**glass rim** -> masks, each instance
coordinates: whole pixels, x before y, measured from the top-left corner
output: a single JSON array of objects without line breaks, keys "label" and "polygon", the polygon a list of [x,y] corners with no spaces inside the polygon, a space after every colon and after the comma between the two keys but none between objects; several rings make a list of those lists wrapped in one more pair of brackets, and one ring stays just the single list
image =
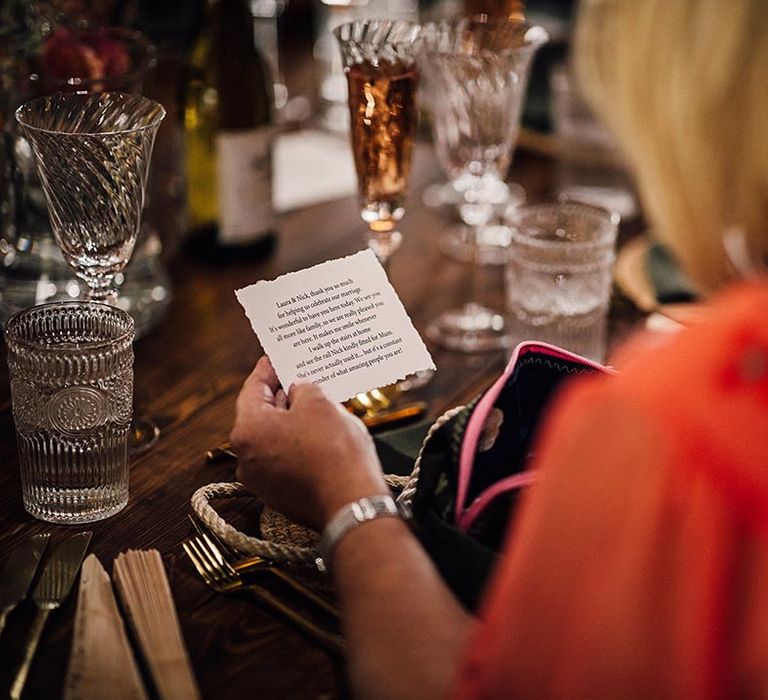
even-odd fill
[{"label": "glass rim", "polygon": [[[421,27],[419,23],[408,20],[400,19],[374,18],[368,18],[366,19],[361,19],[345,22],[337,26],[333,30],[334,36],[340,41],[362,44],[366,42],[358,42],[351,39],[345,39],[341,37],[341,33],[348,28],[356,26],[361,27],[369,27],[373,28],[391,26],[389,27],[399,26],[413,30],[417,29],[415,39],[419,38]],[[405,43],[403,42],[394,42],[397,43]]]},{"label": "glass rim", "polygon": [[76,343],[77,347],[72,349],[79,351],[90,351],[121,344],[127,341],[133,341],[135,330],[135,322],[128,312],[112,305],[93,301],[72,300],[52,302],[32,306],[17,312],[10,317],[6,323],[3,335],[10,350],[11,343],[15,346],[37,351],[48,351],[53,350],[60,351],[64,348],[49,345],[40,341],[23,338],[18,335],[17,330],[26,317],[45,309],[89,308],[109,311],[126,325],[125,330],[114,338]]},{"label": "glass rim", "polygon": [[420,54],[447,55],[456,54],[455,51],[426,47],[425,32],[428,28],[457,28],[463,25],[470,27],[474,25],[494,27],[514,26],[523,30],[523,42],[520,46],[508,47],[497,51],[490,49],[481,49],[479,53],[487,52],[497,56],[504,56],[534,52],[543,45],[549,42],[551,38],[549,31],[541,25],[525,21],[515,22],[493,17],[485,13],[435,21],[426,23],[420,26],[419,38],[422,42]]},{"label": "glass rim", "polygon": [[143,32],[125,27],[102,27],[94,28],[73,26],[69,28],[76,32],[85,33],[90,31],[97,35],[102,34],[119,36],[134,43],[144,54],[144,59],[141,64],[126,72],[115,74],[101,78],[88,78],[73,76],[65,78],[50,78],[38,73],[33,73],[28,76],[31,83],[43,86],[81,88],[85,90],[101,84],[109,84],[115,82],[131,82],[144,76],[157,66],[157,58],[156,47],[146,36]]},{"label": "glass rim", "polygon": [[[507,221],[510,231],[510,240],[520,244],[542,250],[551,250],[567,245],[570,249],[586,251],[592,249],[612,247],[615,243],[621,218],[618,213],[593,204],[577,201],[564,201],[524,205],[516,208]],[[532,214],[549,211],[556,212],[561,211],[565,212],[569,209],[592,216],[594,220],[599,220],[605,228],[605,232],[591,240],[571,240],[567,239],[555,240],[538,238],[523,232],[522,216],[528,213]]]},{"label": "glass rim", "polygon": [[[89,136],[95,137],[130,134],[157,128],[167,114],[163,105],[152,99],[138,93],[131,93],[116,91],[108,91],[96,93],[91,93],[84,91],[69,92],[61,91],[34,98],[22,104],[15,110],[14,115],[16,122],[25,130],[59,136],[70,136],[74,137]],[[143,101],[154,105],[159,108],[159,112],[151,122],[131,128],[117,129],[106,131],[84,131],[68,132],[40,127],[28,123],[23,117],[23,110],[51,98],[60,96],[66,98],[79,98],[90,99],[106,97],[139,97]]]}]

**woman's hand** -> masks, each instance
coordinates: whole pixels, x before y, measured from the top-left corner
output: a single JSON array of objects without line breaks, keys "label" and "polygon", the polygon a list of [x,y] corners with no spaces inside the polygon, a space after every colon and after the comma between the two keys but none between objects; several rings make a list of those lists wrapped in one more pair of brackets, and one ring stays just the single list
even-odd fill
[{"label": "woman's hand", "polygon": [[317,384],[295,384],[286,397],[268,358],[263,356],[243,385],[237,401],[235,422],[229,440],[238,457],[237,477],[248,489],[291,519],[321,530],[340,507],[361,497],[388,492],[371,438],[362,422],[337,403],[330,401]]},{"label": "woman's hand", "polygon": [[[354,694],[359,697],[397,699],[447,697],[470,627],[471,620],[442,582],[433,565],[407,526],[397,518],[382,518],[350,531],[334,550],[332,572],[341,604],[344,632],[349,646],[348,667]],[[236,421],[229,440],[239,456],[238,478],[255,493],[290,518],[321,530],[340,506],[363,497],[387,492],[373,443],[362,423],[336,403],[329,401],[317,385],[295,385],[287,398],[267,358],[263,357],[247,380],[238,398]]]}]

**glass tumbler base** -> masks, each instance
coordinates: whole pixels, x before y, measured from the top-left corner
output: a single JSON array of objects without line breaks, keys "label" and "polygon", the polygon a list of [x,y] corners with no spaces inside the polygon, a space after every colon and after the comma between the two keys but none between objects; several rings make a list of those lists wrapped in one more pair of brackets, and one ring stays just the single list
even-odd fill
[{"label": "glass tumbler base", "polygon": [[[128,492],[127,487],[123,492],[113,494],[107,502],[99,502],[99,498],[103,498],[102,494],[96,493],[97,489],[48,489],[32,498],[25,494],[24,503],[25,510],[36,519],[59,524],[81,524],[99,521],[111,517],[125,508],[128,503]],[[44,499],[45,503],[40,503],[40,499]]]},{"label": "glass tumbler base", "polygon": [[462,308],[445,312],[429,325],[426,332],[430,339],[448,349],[469,353],[502,350],[511,347],[512,340],[508,332],[506,321],[502,315],[478,304],[470,303]]}]

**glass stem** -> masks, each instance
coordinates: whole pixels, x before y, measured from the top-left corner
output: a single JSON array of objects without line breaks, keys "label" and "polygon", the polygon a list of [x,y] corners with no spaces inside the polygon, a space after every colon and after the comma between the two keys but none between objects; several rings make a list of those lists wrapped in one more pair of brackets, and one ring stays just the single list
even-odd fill
[{"label": "glass stem", "polygon": [[478,240],[478,226],[468,226],[469,238],[468,242],[470,246],[471,254],[468,266],[468,288],[466,300],[464,308],[467,313],[482,306],[484,287],[482,277],[482,270]]},{"label": "glass stem", "polygon": [[382,232],[369,229],[367,233],[367,245],[374,253],[388,274],[390,261],[392,256],[400,246],[402,239],[402,234],[395,230]]},{"label": "glass stem", "polygon": [[117,291],[111,286],[104,287],[90,287],[86,295],[86,300],[106,304],[113,306],[117,306]]},{"label": "glass stem", "polygon": [[483,307],[484,287],[482,277],[483,273],[480,246],[479,242],[480,238],[479,233],[481,227],[488,224],[493,214],[491,205],[485,199],[485,184],[482,178],[473,176],[463,188],[465,201],[460,208],[460,213],[468,231],[468,242],[471,253],[468,274],[468,287],[467,300],[464,305],[466,315],[473,315],[473,311]]}]

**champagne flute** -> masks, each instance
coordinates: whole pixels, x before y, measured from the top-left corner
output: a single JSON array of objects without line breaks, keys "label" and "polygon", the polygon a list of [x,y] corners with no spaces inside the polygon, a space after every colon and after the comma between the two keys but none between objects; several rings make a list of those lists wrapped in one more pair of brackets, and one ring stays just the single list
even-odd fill
[{"label": "champagne flute", "polygon": [[334,30],[340,47],[348,86],[351,138],[361,201],[361,216],[368,225],[367,243],[385,267],[402,242],[402,235],[396,228],[404,213],[403,201],[409,179],[413,141],[418,115],[415,98],[419,78],[413,50],[420,28],[413,23],[397,20],[364,20],[341,25]]},{"label": "champagne flute", "polygon": [[432,112],[432,124],[436,152],[444,172],[456,182],[461,182],[462,201],[458,210],[471,236],[473,281],[471,295],[462,308],[444,312],[427,328],[427,335],[447,348],[467,352],[489,351],[509,347],[511,338],[503,315],[484,306],[477,297],[476,281],[481,263],[477,238],[479,229],[489,224],[495,213],[496,203],[490,195],[494,184],[504,186],[503,179],[509,166],[513,145],[519,130],[522,106],[531,62],[535,51],[549,39],[545,29],[520,22],[497,21],[480,14],[475,17],[428,24],[423,27],[421,38],[423,43],[418,57],[428,103]]},{"label": "champagne flute", "polygon": [[[123,271],[131,257],[139,230],[151,155],[157,130],[165,115],[165,109],[159,103],[139,95],[111,92],[97,93],[59,93],[35,99],[20,106],[16,112],[16,119],[34,154],[55,239],[68,263],[74,268],[75,274],[87,284],[86,300],[118,305],[117,291],[113,284],[115,276]],[[157,439],[158,429],[151,419],[145,418],[131,424],[132,451],[136,453],[145,451]]]},{"label": "champagne flute", "polygon": [[[413,141],[418,117],[416,94],[418,79],[415,50],[420,30],[418,25],[402,20],[361,20],[338,26],[334,32],[339,44],[348,85],[351,139],[358,180],[362,219],[368,224],[367,244],[386,270],[392,256],[401,245],[402,237],[397,225],[404,215],[404,199],[410,174]],[[368,398],[373,411],[388,406],[387,391],[375,390],[357,398],[364,403]],[[425,384],[432,376],[431,370],[407,377],[399,386],[399,390],[409,390]]]}]

